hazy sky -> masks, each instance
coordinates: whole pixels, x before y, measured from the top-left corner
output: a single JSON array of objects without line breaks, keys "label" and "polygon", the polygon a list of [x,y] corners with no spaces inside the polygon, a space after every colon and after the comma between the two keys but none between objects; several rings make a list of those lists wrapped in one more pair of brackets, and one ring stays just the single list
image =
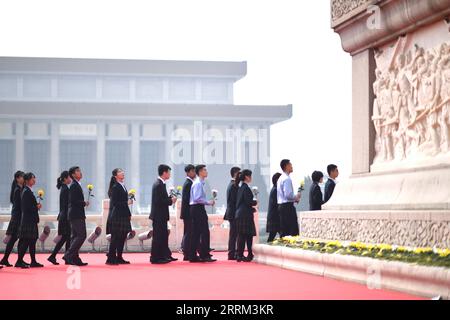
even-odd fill
[{"label": "hazy sky", "polygon": [[294,162],[295,180],[315,169],[325,171],[328,163],[332,162],[339,165],[343,177],[350,175],[351,162],[351,57],[341,49],[339,36],[330,28],[329,0],[304,1],[300,0],[278,0],[274,1],[254,0],[217,0],[105,1],[91,0],[61,1],[50,0],[28,1],[16,0],[6,1],[0,0],[0,56],[13,56],[144,59],[248,61],[248,75],[235,85],[235,104],[293,104],[293,117],[288,121],[273,126],[271,159],[273,171],[278,170],[278,163],[283,158],[289,158]]}]

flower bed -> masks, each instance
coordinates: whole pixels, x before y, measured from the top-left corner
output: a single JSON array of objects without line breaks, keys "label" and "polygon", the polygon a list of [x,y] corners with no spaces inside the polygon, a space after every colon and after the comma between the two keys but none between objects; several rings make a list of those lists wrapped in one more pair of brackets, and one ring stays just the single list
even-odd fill
[{"label": "flower bed", "polygon": [[414,248],[398,246],[394,246],[386,244],[367,244],[359,242],[322,241],[321,240],[303,239],[299,237],[286,237],[276,240],[269,245],[281,246],[319,252],[322,253],[348,255],[367,257],[385,260],[407,262],[422,265],[442,267],[450,268],[450,249],[426,248]]}]

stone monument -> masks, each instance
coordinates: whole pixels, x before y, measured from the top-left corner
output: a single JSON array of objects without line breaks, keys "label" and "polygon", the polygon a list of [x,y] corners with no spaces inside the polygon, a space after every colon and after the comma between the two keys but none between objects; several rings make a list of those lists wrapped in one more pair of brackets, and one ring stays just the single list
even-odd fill
[{"label": "stone monument", "polygon": [[450,248],[450,19],[450,0],[331,0],[331,27],[340,35],[343,49],[352,56],[352,118],[352,175],[349,180],[338,182],[334,195],[321,212],[300,213],[301,235],[310,238],[357,241],[412,246]]}]

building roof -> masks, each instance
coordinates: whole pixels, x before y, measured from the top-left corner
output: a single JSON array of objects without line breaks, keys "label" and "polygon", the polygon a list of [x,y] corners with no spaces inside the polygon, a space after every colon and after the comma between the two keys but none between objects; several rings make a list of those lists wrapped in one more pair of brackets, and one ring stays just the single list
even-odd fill
[{"label": "building roof", "polygon": [[107,59],[56,58],[24,57],[0,57],[0,72],[66,73],[123,74],[148,75],[181,76],[229,77],[237,80],[245,76],[247,72],[247,62],[199,61],[152,60]]},{"label": "building roof", "polygon": [[264,121],[272,123],[286,120],[292,117],[292,105],[237,105],[215,104],[177,104],[137,103],[79,102],[48,102],[0,101],[0,118],[19,119],[62,119],[66,120],[85,119],[108,120],[166,120],[203,120]]}]

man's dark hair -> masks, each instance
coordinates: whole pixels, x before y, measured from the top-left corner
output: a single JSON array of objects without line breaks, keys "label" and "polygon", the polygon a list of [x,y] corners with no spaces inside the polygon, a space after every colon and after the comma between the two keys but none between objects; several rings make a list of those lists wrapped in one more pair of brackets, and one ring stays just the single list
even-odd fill
[{"label": "man's dark hair", "polygon": [[198,165],[195,167],[195,171],[198,176],[199,174],[199,173],[202,169],[206,168],[206,165]]},{"label": "man's dark hair", "polygon": [[69,169],[69,174],[72,179],[74,179],[73,175],[76,171],[80,169],[80,167],[76,166],[74,166]]},{"label": "man's dark hair", "polygon": [[237,167],[233,167],[232,169],[231,167],[230,174],[232,178],[235,178],[236,174],[237,173],[241,171],[241,168]]},{"label": "man's dark hair", "polygon": [[332,174],[330,173],[337,169],[337,165],[333,164],[331,164],[327,166],[327,171],[328,175]]},{"label": "man's dark hair", "polygon": [[281,161],[280,166],[283,171],[285,171],[286,167],[290,162],[290,160],[289,159],[285,159]]},{"label": "man's dark hair", "polygon": [[162,164],[158,166],[158,175],[161,176],[166,172],[171,171],[171,169],[168,165]]},{"label": "man's dark hair", "polygon": [[323,173],[319,171],[315,171],[313,172],[311,177],[313,182],[319,183],[321,179],[322,178],[324,177]]},{"label": "man's dark hair", "polygon": [[187,173],[191,171],[191,170],[195,170],[195,169],[194,165],[190,164],[186,166],[185,167],[185,173]]}]

